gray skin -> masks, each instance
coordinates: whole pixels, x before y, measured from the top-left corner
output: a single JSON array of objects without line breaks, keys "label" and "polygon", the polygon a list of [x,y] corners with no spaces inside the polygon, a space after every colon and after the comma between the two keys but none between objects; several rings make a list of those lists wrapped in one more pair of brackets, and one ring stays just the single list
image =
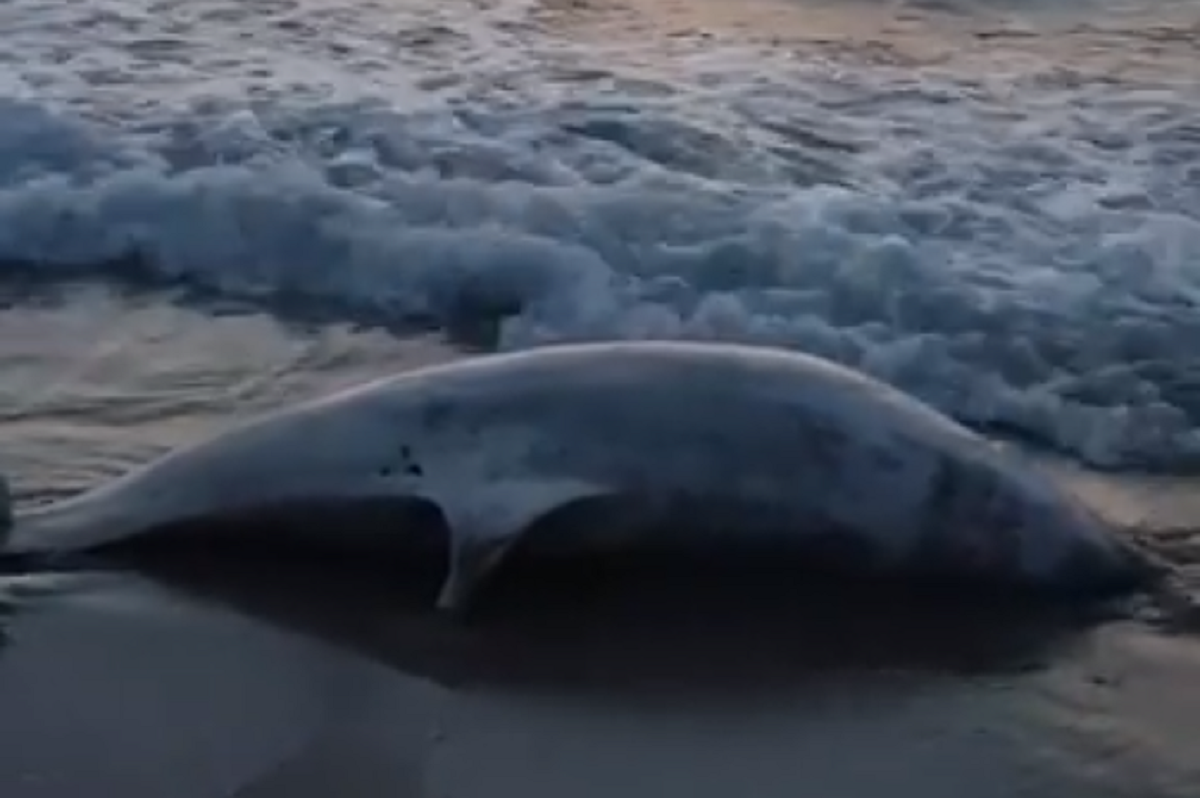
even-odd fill
[{"label": "gray skin", "polygon": [[[396,497],[422,498],[438,505],[451,532],[451,565],[436,606],[460,612],[534,521],[567,504],[596,497],[625,502],[647,516],[707,519],[708,534],[745,540],[750,536],[847,535],[868,548],[874,560],[903,568],[930,556],[957,568],[1054,587],[1100,588],[1139,584],[1147,564],[1130,546],[1042,473],[911,397],[851,370],[798,353],[722,344],[628,342],[547,347],[515,354],[487,356],[408,372],[264,417],[193,447],[176,451],[114,482],[64,502],[16,515],[6,550],[26,554],[74,552],[144,534],[174,523],[317,499],[332,503]],[[551,542],[567,551],[604,545],[592,530]]]}]

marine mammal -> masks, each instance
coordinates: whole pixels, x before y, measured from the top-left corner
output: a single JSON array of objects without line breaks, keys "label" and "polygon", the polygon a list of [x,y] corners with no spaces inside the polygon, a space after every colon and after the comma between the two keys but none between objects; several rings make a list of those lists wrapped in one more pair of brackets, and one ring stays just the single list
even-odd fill
[{"label": "marine mammal", "polygon": [[1144,560],[1085,507],[1043,475],[1005,455],[997,446],[915,399],[858,372],[801,353],[731,344],[644,341],[561,345],[436,365],[382,379],[252,420],[195,446],[181,449],[77,498],[16,514],[5,550],[28,555],[82,550],[144,533],[179,521],[320,497],[330,501],[414,496],[437,504],[450,531],[450,564],[436,606],[461,611],[534,521],[567,504],[590,497],[637,501],[657,513],[692,507],[694,518],[736,508],[721,534],[852,535],[882,562],[902,567],[924,559],[942,560],[953,569],[1044,585],[1099,589],[1136,584],[1145,574]]}]

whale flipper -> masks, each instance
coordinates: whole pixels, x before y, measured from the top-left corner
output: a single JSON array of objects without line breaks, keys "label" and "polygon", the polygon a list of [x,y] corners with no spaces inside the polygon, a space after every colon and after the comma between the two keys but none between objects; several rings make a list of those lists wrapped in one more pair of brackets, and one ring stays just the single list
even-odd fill
[{"label": "whale flipper", "polygon": [[582,481],[552,480],[523,482],[498,482],[468,493],[455,493],[436,499],[450,531],[449,569],[436,601],[437,609],[456,615],[466,611],[481,586],[502,562],[505,556],[533,523],[551,512],[575,501],[610,494],[610,489]]}]

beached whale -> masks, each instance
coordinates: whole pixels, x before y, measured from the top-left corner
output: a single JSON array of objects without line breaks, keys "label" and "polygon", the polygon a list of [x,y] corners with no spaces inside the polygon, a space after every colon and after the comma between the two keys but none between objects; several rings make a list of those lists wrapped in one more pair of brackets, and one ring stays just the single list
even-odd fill
[{"label": "beached whale", "polygon": [[[1136,550],[1040,471],[904,393],[847,368],[800,353],[727,344],[667,342],[618,342],[555,346],[465,360],[403,373],[253,420],[201,444],[176,451],[107,485],[59,503],[8,516],[7,552],[27,554],[81,551],[179,523],[314,499],[351,502],[382,497],[416,497],[437,504],[450,531],[450,566],[436,604],[444,610],[462,610],[533,522],[570,503],[596,498],[627,502],[644,514],[707,521],[708,535],[733,542],[755,536],[846,538],[878,565],[919,570],[932,563],[961,573],[1074,591],[1103,591],[1139,586],[1151,570]],[[580,535],[578,547],[597,545],[597,537]],[[690,522],[672,526],[687,535]]]}]

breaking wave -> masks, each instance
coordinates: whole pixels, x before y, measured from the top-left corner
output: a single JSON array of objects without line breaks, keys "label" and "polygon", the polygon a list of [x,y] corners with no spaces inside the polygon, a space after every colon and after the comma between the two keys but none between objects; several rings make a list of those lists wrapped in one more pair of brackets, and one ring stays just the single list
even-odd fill
[{"label": "breaking wave", "polygon": [[379,100],[194,104],[148,124],[91,117],[15,93],[0,102],[0,279],[115,279],[139,285],[174,286],[275,311],[304,306],[370,323],[453,325],[467,319],[493,319],[501,348],[600,338],[711,338],[787,346],[833,358],[892,382],[967,422],[1026,434],[1098,466],[1181,469],[1200,462],[1200,109],[1194,90],[1045,83],[1016,90],[956,80],[878,84],[831,70],[793,88],[771,82],[731,89],[718,104],[668,96],[496,102],[407,109]]}]

